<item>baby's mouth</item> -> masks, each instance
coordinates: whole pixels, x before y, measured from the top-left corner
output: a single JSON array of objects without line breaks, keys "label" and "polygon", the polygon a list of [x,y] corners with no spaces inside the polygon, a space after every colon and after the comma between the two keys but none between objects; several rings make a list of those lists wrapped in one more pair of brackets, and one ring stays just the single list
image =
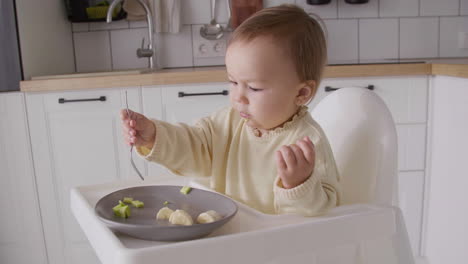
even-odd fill
[{"label": "baby's mouth", "polygon": [[239,112],[239,113],[242,118],[248,119],[252,116],[244,112]]}]

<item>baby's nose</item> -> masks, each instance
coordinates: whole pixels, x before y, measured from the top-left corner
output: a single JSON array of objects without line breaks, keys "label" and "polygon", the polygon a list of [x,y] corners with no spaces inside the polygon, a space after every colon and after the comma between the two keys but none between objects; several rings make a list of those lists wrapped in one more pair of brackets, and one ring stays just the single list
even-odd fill
[{"label": "baby's nose", "polygon": [[248,102],[248,100],[244,93],[241,91],[239,91],[240,89],[236,91],[231,91],[231,93],[230,93],[233,98],[234,101],[238,103],[245,104],[249,103]]}]

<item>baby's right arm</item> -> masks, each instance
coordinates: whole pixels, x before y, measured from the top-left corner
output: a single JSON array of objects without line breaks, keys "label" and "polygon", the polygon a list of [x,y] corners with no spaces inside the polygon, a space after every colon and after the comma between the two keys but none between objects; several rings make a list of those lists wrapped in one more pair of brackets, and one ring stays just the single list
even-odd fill
[{"label": "baby's right arm", "polygon": [[133,145],[137,147],[143,146],[149,149],[152,149],[155,141],[156,133],[156,129],[154,123],[145,116],[136,112],[129,110],[123,109],[120,112],[120,116],[123,123],[123,134],[125,142],[129,145]]}]

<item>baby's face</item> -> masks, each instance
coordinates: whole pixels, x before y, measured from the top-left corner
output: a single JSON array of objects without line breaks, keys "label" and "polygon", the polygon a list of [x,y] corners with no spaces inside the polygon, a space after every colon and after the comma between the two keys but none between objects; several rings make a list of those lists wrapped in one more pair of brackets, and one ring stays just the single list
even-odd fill
[{"label": "baby's face", "polygon": [[285,122],[297,111],[296,97],[301,83],[298,77],[292,60],[284,49],[277,45],[271,37],[259,37],[248,43],[241,41],[232,43],[229,47],[226,54],[226,65],[229,79],[231,84],[230,93],[231,106],[238,111],[241,117],[248,119],[247,125],[256,128],[266,130],[272,129],[282,125]]}]

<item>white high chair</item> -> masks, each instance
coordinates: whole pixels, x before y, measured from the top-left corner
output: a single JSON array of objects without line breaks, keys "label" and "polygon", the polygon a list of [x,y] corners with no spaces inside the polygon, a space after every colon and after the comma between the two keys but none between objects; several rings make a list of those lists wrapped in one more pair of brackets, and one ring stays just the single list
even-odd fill
[{"label": "white high chair", "polygon": [[396,175],[396,132],[390,113],[381,99],[371,91],[358,88],[345,88],[328,95],[311,113],[325,131],[333,149],[342,179],[343,190],[342,205],[333,209],[326,215],[318,217],[303,217],[291,215],[266,215],[240,204],[238,212],[234,218],[224,226],[205,238],[189,241],[173,243],[139,240],[113,232],[97,218],[93,210],[96,203],[103,196],[118,189],[141,185],[162,184],[190,185],[194,187],[204,187],[184,177],[159,178],[153,181],[149,179],[144,181],[122,182],[72,188],[71,194],[71,209],[101,262],[105,264],[142,264],[173,263],[236,264],[240,263],[271,264],[374,264],[410,264],[414,262],[401,210],[391,205],[395,195]]},{"label": "white high chair", "polygon": [[396,189],[397,173],[397,138],[395,125],[391,114],[383,101],[373,92],[363,88],[344,88],[336,91],[322,100],[311,112],[312,116],[321,126],[330,142],[341,178],[343,193],[341,204],[370,203],[390,205],[396,201],[397,193]]}]

